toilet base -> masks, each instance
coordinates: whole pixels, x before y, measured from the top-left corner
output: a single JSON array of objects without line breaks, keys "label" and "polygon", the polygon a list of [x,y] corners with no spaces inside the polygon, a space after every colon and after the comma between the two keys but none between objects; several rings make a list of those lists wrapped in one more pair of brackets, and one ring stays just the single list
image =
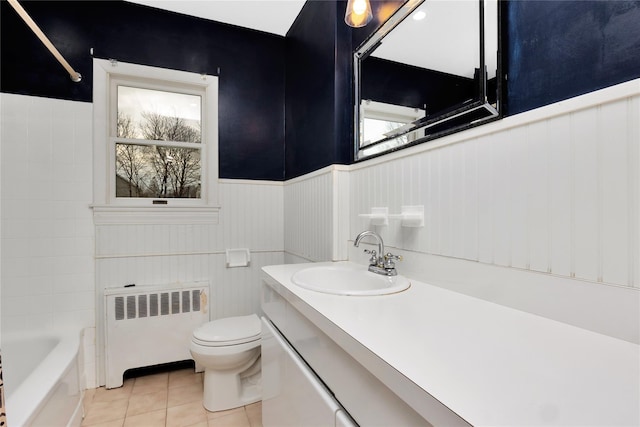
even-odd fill
[{"label": "toilet base", "polygon": [[251,367],[241,374],[231,374],[218,371],[205,369],[204,376],[204,384],[203,405],[206,410],[213,412],[227,410],[243,406],[260,401],[262,397],[261,376],[261,359],[258,357]]}]

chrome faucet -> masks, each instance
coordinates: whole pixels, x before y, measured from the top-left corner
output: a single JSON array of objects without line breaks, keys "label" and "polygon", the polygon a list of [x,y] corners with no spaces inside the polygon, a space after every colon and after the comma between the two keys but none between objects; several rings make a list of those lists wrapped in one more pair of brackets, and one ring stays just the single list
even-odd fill
[{"label": "chrome faucet", "polygon": [[375,273],[390,276],[396,276],[397,272],[395,268],[395,260],[402,260],[401,256],[394,255],[390,253],[385,254],[384,244],[381,236],[375,232],[368,230],[359,233],[354,242],[354,246],[358,247],[362,239],[368,236],[370,236],[376,239],[378,244],[378,251],[365,249],[364,252],[371,255],[369,262],[369,266],[368,270]]}]

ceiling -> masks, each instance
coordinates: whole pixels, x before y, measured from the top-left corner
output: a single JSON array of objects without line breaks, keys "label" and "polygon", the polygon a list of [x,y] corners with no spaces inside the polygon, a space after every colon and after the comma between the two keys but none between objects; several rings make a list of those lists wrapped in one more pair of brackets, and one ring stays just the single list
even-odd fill
[{"label": "ceiling", "polygon": [[[469,78],[473,78],[479,63],[479,24],[478,20],[479,10],[477,1],[440,1],[428,0],[417,7],[411,18],[407,18],[389,33],[376,48],[372,55],[373,56],[426,69],[439,71]],[[497,63],[497,0],[486,0],[484,8],[485,13],[486,51],[485,61],[488,66],[489,78],[494,77]],[[423,18],[416,19],[416,12],[423,12]]]},{"label": "ceiling", "polygon": [[276,34],[284,37],[304,5],[305,0],[129,0],[130,2],[149,6],[188,15]]},{"label": "ceiling", "polygon": [[[439,1],[431,0],[425,2],[419,9],[426,11],[426,20],[418,22],[408,19],[386,37],[373,55],[399,62],[467,77],[472,77],[478,62],[477,21],[477,3],[473,1]],[[285,36],[301,10],[306,0],[127,0],[131,2],[192,16]],[[487,0],[487,28],[497,28],[497,0]],[[497,37],[487,37],[487,64],[496,63]],[[440,41],[435,43],[428,43],[432,40]],[[494,67],[488,67],[491,74]],[[442,43],[443,37],[447,43]]]}]

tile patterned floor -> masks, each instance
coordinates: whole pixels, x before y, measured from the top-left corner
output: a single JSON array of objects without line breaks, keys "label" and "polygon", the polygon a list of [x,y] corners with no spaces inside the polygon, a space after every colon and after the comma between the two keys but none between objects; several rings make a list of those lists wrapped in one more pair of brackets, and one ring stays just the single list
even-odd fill
[{"label": "tile patterned floor", "polygon": [[107,390],[103,387],[86,391],[84,402],[85,416],[82,427],[205,427],[262,427],[261,402],[230,410],[218,412],[207,412],[202,405],[203,386],[201,373],[194,373],[194,369],[182,369],[174,371],[158,373],[126,380],[121,388]]}]

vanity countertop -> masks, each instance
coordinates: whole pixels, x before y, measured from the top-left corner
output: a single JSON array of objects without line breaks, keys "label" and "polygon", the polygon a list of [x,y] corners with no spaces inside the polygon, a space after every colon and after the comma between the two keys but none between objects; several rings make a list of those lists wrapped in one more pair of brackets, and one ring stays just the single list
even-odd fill
[{"label": "vanity countertop", "polygon": [[[408,383],[429,394],[474,426],[567,425],[596,426],[640,426],[640,346],[632,343],[503,306],[442,288],[413,280],[409,289],[401,293],[379,296],[339,296],[307,290],[293,284],[290,279],[296,271],[312,266],[331,265],[335,263],[281,265],[264,267],[263,271],[283,287],[278,293],[344,347],[345,334],[357,344],[345,349],[393,390],[407,390]],[[419,406],[420,396],[412,396],[412,406]]]}]

